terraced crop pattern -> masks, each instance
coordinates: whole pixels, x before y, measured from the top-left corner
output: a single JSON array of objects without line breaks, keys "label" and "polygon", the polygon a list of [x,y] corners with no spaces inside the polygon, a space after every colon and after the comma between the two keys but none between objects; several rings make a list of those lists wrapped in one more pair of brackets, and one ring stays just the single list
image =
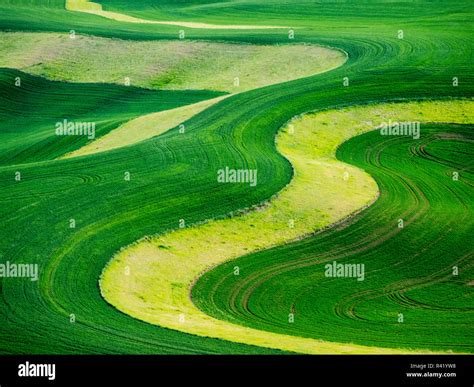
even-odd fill
[{"label": "terraced crop pattern", "polygon": [[474,353],[474,75],[472,67],[472,2],[269,0],[142,0],[0,0],[0,354],[367,354]]}]

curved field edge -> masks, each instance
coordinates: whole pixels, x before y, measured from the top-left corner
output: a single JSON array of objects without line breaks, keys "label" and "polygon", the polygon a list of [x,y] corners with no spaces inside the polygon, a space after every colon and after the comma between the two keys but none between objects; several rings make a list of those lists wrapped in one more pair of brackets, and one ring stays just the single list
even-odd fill
[{"label": "curved field edge", "polygon": [[76,34],[10,32],[0,32],[0,67],[15,68],[31,74],[53,80],[80,83],[110,83],[162,90],[209,90],[235,93],[315,75],[338,67],[346,62],[348,55],[343,50],[314,44],[253,44],[191,40],[130,41],[114,38],[105,38]]},{"label": "curved field edge", "polygon": [[[104,87],[111,88],[110,82],[120,84],[125,79],[130,80],[130,85],[148,88],[162,87],[164,91],[174,89],[193,94],[191,89],[222,90],[227,88],[234,94],[252,89],[295,80],[302,77],[312,76],[335,69],[347,61],[348,55],[343,50],[315,45],[293,45],[275,46],[185,41],[131,42],[120,40],[77,35],[73,40],[67,34],[0,32],[0,66],[10,67],[58,81],[73,81],[72,89],[80,87],[76,82],[87,82],[82,86],[98,88],[105,82]],[[171,109],[157,105],[158,112],[123,120],[117,128],[112,117],[105,131],[104,113],[95,119],[87,118],[97,126],[95,139],[80,137],[59,137],[54,135],[55,121],[71,120],[75,117],[66,111],[55,119],[42,122],[41,131],[51,145],[58,147],[55,143],[76,142],[81,146],[58,156],[64,158],[91,154],[133,144],[158,135],[182,123],[224,98],[209,98],[197,103],[185,103],[182,109]],[[15,96],[20,89],[31,90],[27,83],[29,78],[19,73],[23,88],[7,85]],[[141,92],[135,87],[126,87],[122,84],[122,92]],[[232,60],[220,60],[230,52]],[[59,84],[48,82],[46,90]],[[220,94],[205,91],[211,97]],[[13,121],[21,114],[11,114]],[[199,68],[198,74],[190,69]],[[93,108],[86,111],[95,114]],[[66,89],[70,85],[62,82]],[[133,65],[120,65],[116,62]]]},{"label": "curved field edge", "polygon": [[[0,97],[0,165],[4,168],[55,159],[80,148],[114,130],[122,124],[138,117],[154,112],[169,110],[218,97],[223,93],[208,91],[183,91],[153,90],[108,84],[58,82],[31,75],[15,69],[0,68],[0,87],[3,91]],[[71,123],[80,124],[70,126]]]},{"label": "curved field edge", "polygon": [[[120,246],[127,245],[140,237],[175,228],[177,219],[184,216],[189,224],[259,202],[282,188],[290,179],[289,164],[284,162],[284,179],[281,172],[283,163],[273,150],[267,152],[267,163],[276,166],[272,188],[247,200],[246,193],[224,189],[214,196],[215,186],[208,190],[188,173],[179,185],[173,180],[176,172],[161,180],[163,170],[168,172],[174,155],[167,148],[178,149],[187,143],[183,137],[173,136],[173,131],[161,138],[124,150],[81,159],[47,163],[30,168],[35,178],[42,174],[42,179],[26,179],[18,189],[9,185],[11,169],[3,169],[2,177],[8,186],[2,189],[2,198],[15,200],[5,201],[3,250],[10,256],[10,246],[24,246],[22,253],[15,256],[44,264],[48,279],[36,288],[2,281],[3,302],[2,309],[8,317],[1,332],[3,352],[103,352],[107,353],[226,352],[249,350],[246,346],[193,336],[143,323],[116,311],[101,298],[96,281],[106,262]],[[285,9],[267,6],[265,10],[271,10],[260,20],[241,16],[240,9],[222,8],[223,20],[210,19],[206,9],[200,16],[188,15],[187,20],[218,23],[265,24],[281,24],[266,16],[278,14],[283,23],[302,24],[310,27],[303,37],[299,30],[295,39],[342,47],[352,55],[348,66],[328,76],[300,81],[295,84],[238,97],[241,106],[234,109],[224,101],[221,116],[206,114],[200,121],[208,121],[195,137],[199,140],[218,131],[236,139],[248,116],[232,121],[230,117],[251,106],[255,117],[245,126],[244,143],[248,142],[247,160],[260,152],[260,147],[252,147],[254,133],[273,133],[289,118],[301,112],[328,107],[328,103],[341,105],[401,97],[405,99],[470,96],[473,92],[467,53],[470,47],[469,24],[471,7],[464,1],[465,12],[457,6],[412,4],[402,7],[388,7],[384,4],[361,4],[357,7],[341,7],[328,3],[325,7],[335,18],[329,18],[319,5],[310,8],[292,3]],[[140,40],[147,39],[177,38],[177,27],[122,23],[82,13],[64,11],[64,1],[58,2],[59,10],[42,9],[45,2],[38,0],[3,1],[1,23],[4,29],[25,30],[71,31]],[[245,33],[236,31],[188,30],[185,37],[241,41],[252,43],[280,43],[288,40],[286,30]],[[83,215],[80,228],[64,237],[61,223],[71,216],[71,194]],[[119,180],[109,170],[129,170],[143,172],[136,181],[135,192],[123,191]],[[207,194],[200,211],[191,208],[184,214],[180,213],[179,201],[172,201],[173,208],[168,207],[169,198],[179,195],[191,205]],[[347,74],[351,79],[351,87],[339,91],[340,79]],[[79,323],[74,325],[63,323],[71,312],[77,313]],[[460,87],[452,88],[450,80],[455,75],[461,75]],[[406,40],[396,40],[397,29],[405,27]],[[163,20],[184,20],[184,15],[164,15]],[[135,203],[142,208],[132,215],[130,203]],[[248,14],[264,5],[257,1]],[[106,182],[115,184],[108,193],[104,187]],[[59,187],[60,196],[51,192],[50,187]],[[121,196],[120,200],[108,194],[113,190]],[[148,161],[148,167],[138,163],[138,159]],[[41,7],[29,8],[31,3],[41,3]],[[131,3],[124,13],[133,14]],[[147,14],[138,15],[134,11],[133,16],[148,18]],[[150,164],[154,166],[153,173],[148,173]],[[258,119],[264,112],[267,120]],[[93,206],[88,197],[96,198]],[[53,273],[49,260],[56,266]],[[77,177],[85,177],[86,185]],[[187,195],[197,185],[199,189]],[[33,330],[42,335],[30,335]],[[33,191],[28,198],[26,189]],[[199,176],[207,171],[202,167]],[[228,141],[238,146],[243,143]],[[211,149],[206,146],[206,156]],[[186,159],[191,159],[188,149]],[[71,250],[62,249],[66,244]]]},{"label": "curved field edge", "polygon": [[133,119],[127,122],[103,136],[72,152],[66,154],[60,158],[69,158],[83,156],[120,148],[125,146],[129,146],[137,143],[157,136],[173,128],[181,125],[182,133],[185,134],[185,127],[184,123],[189,119],[222,100],[230,96],[230,94],[173,109],[160,112],[152,113]]},{"label": "curved field edge", "polygon": [[418,102],[364,106],[305,115],[289,123],[277,137],[278,150],[293,164],[295,175],[290,184],[264,207],[237,217],[214,221],[152,238],[148,237],[121,250],[105,268],[100,281],[101,292],[105,299],[118,309],[138,319],[165,327],[197,335],[303,353],[406,353],[411,351],[330,342],[262,331],[213,318],[200,311],[193,303],[190,297],[191,288],[199,276],[214,266],[250,253],[301,238],[343,219],[373,202],[377,196],[377,188],[373,179],[361,170],[336,160],[335,152],[339,144],[350,138],[371,130],[383,121],[410,120],[464,123],[473,121],[470,111],[473,105],[470,101],[450,102]]},{"label": "curved field edge", "polygon": [[[474,313],[474,292],[472,286],[474,241],[469,237],[473,231],[474,133],[472,124],[450,124],[444,123],[420,123],[419,132],[413,131],[411,135],[384,135],[383,130],[372,131],[345,141],[337,150],[338,159],[365,170],[375,179],[380,188],[380,198],[362,213],[346,222],[302,241],[243,256],[219,266],[204,274],[193,288],[192,295],[196,306],[213,317],[258,329],[325,340],[382,347],[433,350],[461,353],[474,352],[474,341],[471,333]],[[365,267],[361,272],[332,275],[327,266],[334,267],[334,262]],[[234,266],[240,267],[240,276],[232,275]]]},{"label": "curved field edge", "polygon": [[65,0],[65,8],[70,11],[81,12],[92,14],[121,22],[145,24],[156,24],[182,26],[182,27],[202,29],[217,29],[238,30],[261,29],[268,29],[289,28],[282,26],[249,25],[222,25],[205,23],[172,21],[160,21],[143,19],[127,15],[122,13],[103,10],[102,5],[97,3],[86,0]]},{"label": "curved field edge", "polygon": [[[65,154],[59,158],[68,158],[88,155],[132,145],[160,135],[171,129],[179,126],[181,135],[186,133],[186,122],[193,117],[223,100],[236,94],[229,94],[173,109],[152,113],[130,120],[97,139],[72,152]],[[314,75],[332,70],[334,67],[330,67],[312,75]]]}]

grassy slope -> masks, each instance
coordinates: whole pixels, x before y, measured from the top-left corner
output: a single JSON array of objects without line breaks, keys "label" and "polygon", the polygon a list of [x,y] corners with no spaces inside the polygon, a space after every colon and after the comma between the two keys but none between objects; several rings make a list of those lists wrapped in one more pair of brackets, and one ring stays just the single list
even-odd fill
[{"label": "grassy slope", "polygon": [[186,123],[189,119],[223,99],[229,96],[225,95],[219,97],[173,109],[144,115],[129,121],[96,140],[72,152],[65,154],[63,157],[67,158],[87,155],[119,148],[132,145],[159,135],[167,131],[176,127],[184,128],[184,134],[186,130]]},{"label": "grassy slope", "polygon": [[[307,115],[292,122],[294,133],[284,131],[277,136],[278,149],[293,164],[295,176],[289,185],[264,207],[241,216],[216,221],[147,239],[121,250],[108,265],[101,279],[101,288],[105,298],[120,310],[142,320],[186,332],[275,348],[313,353],[382,353],[382,349],[328,343],[266,333],[213,319],[196,309],[189,297],[192,285],[203,272],[226,261],[303,237],[347,216],[372,202],[377,195],[378,189],[374,181],[362,171],[336,160],[335,155],[338,145],[349,138],[371,129],[382,121],[395,120],[427,122],[445,120],[462,123],[474,122],[474,117],[470,112],[474,104],[465,102],[420,103],[376,105]],[[227,265],[223,272],[219,269],[202,279],[214,285],[234,270],[234,265]],[[198,280],[195,301],[205,306],[211,297],[219,301],[219,294],[200,292],[202,282]],[[242,272],[236,286],[251,275],[245,266],[241,266]],[[289,228],[290,218],[295,224]],[[331,341],[338,341],[336,334]],[[361,339],[356,344],[365,344]]]},{"label": "grassy slope", "polygon": [[[398,1],[388,0],[368,1],[361,2],[357,0],[342,1],[324,0],[304,0],[296,2],[289,0],[251,0],[227,1],[226,2],[205,0],[187,1],[151,0],[97,0],[107,10],[121,12],[138,17],[159,20],[205,20],[209,22],[225,24],[232,18],[234,24],[256,24],[289,25],[294,27],[309,26],[317,28],[319,20],[331,21],[336,26],[343,23],[340,17],[342,11],[345,16],[350,18],[352,23],[362,28],[366,23],[366,18],[376,16],[371,22],[383,24],[401,19],[420,20],[419,16],[423,15],[426,19],[436,18],[443,15],[444,11],[440,6],[428,7],[424,1]],[[471,11],[467,2],[452,2],[452,10],[467,12]]]},{"label": "grassy slope", "polygon": [[[259,349],[195,337],[145,324],[117,312],[102,299],[97,287],[97,280],[106,261],[120,247],[146,235],[175,228],[183,216],[189,224],[257,203],[270,197],[290,180],[291,169],[288,163],[275,152],[273,138],[278,128],[295,115],[305,111],[384,99],[473,96],[472,71],[468,55],[470,48],[468,1],[449,5],[434,3],[411,6],[365,5],[369,11],[354,19],[353,6],[326,5],[315,29],[305,28],[298,30],[296,40],[331,45],[345,49],[351,57],[343,68],[307,79],[245,93],[229,98],[191,120],[185,138],[174,131],[134,147],[79,159],[26,165],[21,168],[24,178],[20,184],[14,184],[13,173],[18,168],[0,167],[2,185],[0,215],[2,219],[0,248],[4,260],[41,263],[40,283],[2,281],[2,326],[0,338],[2,352],[35,352],[161,353],[265,351]],[[177,37],[177,27],[122,24],[93,16],[65,12],[58,2],[49,2],[57,8],[32,7],[33,2],[14,2],[2,0],[0,4],[0,29],[76,32],[132,39],[164,39]],[[212,168],[223,164],[258,166],[260,185],[256,190],[249,192],[231,187],[215,187]],[[286,34],[271,32],[214,31],[194,30],[186,33],[189,38],[268,43],[288,42]],[[303,26],[315,23],[308,15],[308,8],[294,7],[292,12],[275,6],[266,21],[281,19]],[[222,18],[235,22],[241,19],[231,8]],[[460,76],[460,86],[454,89],[450,83],[454,73]],[[351,86],[343,89],[341,80],[343,76],[351,77]],[[132,171],[132,182],[124,183],[123,171]],[[405,40],[396,40],[396,30],[405,29]],[[77,229],[68,229],[68,219],[77,218]],[[70,325],[68,315],[76,313],[77,322]],[[389,13],[398,17],[391,22]]]},{"label": "grassy slope", "polygon": [[262,29],[289,28],[284,26],[250,25],[238,25],[224,24],[224,25],[204,23],[177,21],[169,21],[153,20],[134,17],[122,12],[112,12],[108,10],[104,10],[101,4],[87,0],[66,0],[65,6],[67,10],[74,11],[83,12],[122,22],[132,23],[170,25],[189,28],[223,29],[237,29],[241,30],[252,29]]},{"label": "grassy slope", "polygon": [[[200,89],[238,92],[304,77],[339,66],[347,59],[343,52],[312,45],[302,45],[266,46],[183,41],[132,42],[123,40],[81,36],[71,39],[68,34],[40,33],[0,33],[0,67],[10,67],[58,81],[78,82],[115,83],[122,85],[127,76],[133,86],[166,89]],[[5,108],[4,121],[0,127],[0,135],[3,139],[3,155],[0,159],[4,164],[15,157],[16,162],[41,160],[50,151],[52,158],[66,154],[79,155],[92,153],[99,148],[110,149],[157,135],[155,128],[169,129],[178,125],[212,102],[185,107],[182,114],[170,109],[213,97],[220,94],[204,91],[173,92],[155,93],[135,88],[116,87],[112,85],[67,85],[63,83],[51,83],[10,71],[2,80],[9,95],[4,101]],[[99,142],[88,141],[83,137],[55,138],[54,133],[55,123],[64,119],[94,122],[97,126],[96,137],[102,137]],[[131,133],[129,128],[136,122],[128,122],[120,129],[103,138],[112,129],[137,115],[162,110],[168,111],[139,118],[136,136],[120,136],[121,132]],[[56,105],[56,101],[84,94],[88,96],[77,105],[74,99],[70,106]],[[30,107],[30,100],[42,98],[51,109],[38,115],[37,103]],[[25,94],[22,89],[13,86],[16,77],[23,77],[23,86],[26,90],[41,89],[40,93]],[[21,118],[26,109],[28,116],[25,120]],[[102,101],[107,101],[108,108],[104,109]],[[239,77],[239,85],[234,84],[235,77]],[[33,121],[29,115],[36,115]],[[17,137],[20,131],[24,137]]]},{"label": "grassy slope", "polygon": [[[209,91],[154,91],[133,87],[98,84],[73,84],[61,82],[53,82],[11,69],[0,69],[0,83],[2,90],[0,97],[0,165],[17,164],[55,158],[79,148],[92,141],[85,136],[65,136],[59,137],[55,135],[55,124],[66,119],[70,121],[91,122],[96,123],[96,137],[102,136],[126,121],[147,113],[176,108],[218,96],[221,93]],[[19,77],[22,85],[18,88],[15,83]]]},{"label": "grassy slope", "polygon": [[[472,126],[458,127],[444,124],[439,126],[423,126],[421,140],[415,141],[405,138],[381,137],[377,131],[350,140],[337,151],[340,159],[356,165],[374,176],[381,191],[380,200],[348,224],[331,229],[305,241],[250,255],[220,266],[206,274],[198,281],[193,290],[193,300],[207,313],[218,318],[268,331],[340,342],[409,349],[450,350],[461,352],[474,352],[474,343],[470,337],[472,327],[474,292],[468,283],[474,274],[472,262],[473,242],[465,238],[474,230],[472,197],[473,169]],[[364,263],[366,270],[365,279],[362,283],[350,278],[326,278],[324,264],[335,261],[342,263]],[[461,181],[452,181],[452,171],[461,171]],[[452,266],[459,266],[460,275],[452,276]],[[288,315],[293,311],[296,322],[288,324]],[[397,228],[399,217],[405,221],[404,229]],[[234,266],[240,267],[240,276],[233,275]],[[404,323],[398,323],[398,313],[404,314]]]},{"label": "grassy slope", "polygon": [[[0,33],[0,67],[16,68],[29,73],[55,80],[73,82],[101,82],[123,84],[126,77],[130,79],[131,84],[139,87],[181,90],[192,89],[201,89],[232,92],[238,92],[309,76],[341,65],[347,59],[342,52],[312,45],[249,45],[181,40],[139,42],[84,36],[77,36],[72,40],[68,34],[36,33]],[[235,77],[239,77],[239,84],[234,84]]]}]

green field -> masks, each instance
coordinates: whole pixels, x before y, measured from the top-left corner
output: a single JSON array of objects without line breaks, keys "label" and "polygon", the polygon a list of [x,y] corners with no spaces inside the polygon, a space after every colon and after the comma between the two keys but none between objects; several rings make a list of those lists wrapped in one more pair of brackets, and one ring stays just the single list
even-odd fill
[{"label": "green field", "polygon": [[[235,258],[300,239],[353,215],[374,202],[380,194],[376,183],[365,171],[336,160],[336,150],[345,140],[373,129],[373,123],[378,117],[421,120],[424,128],[427,123],[445,120],[462,124],[474,121],[472,102],[412,102],[414,103],[372,105],[308,114],[294,120],[277,135],[278,150],[293,164],[294,176],[289,185],[259,210],[178,230],[141,241],[121,250],[106,267],[100,281],[101,290],[106,300],[123,312],[150,323],[195,334],[298,352],[323,353],[394,353],[386,348],[362,347],[364,341],[358,340],[359,345],[337,343],[337,335],[331,343],[301,338],[298,334],[282,336],[271,331],[253,330],[215,318],[211,318],[196,307],[209,302],[217,302],[224,291],[251,281],[256,271]],[[283,325],[288,324],[289,312],[295,315],[294,303],[282,300],[278,304],[278,309],[288,309],[275,321]],[[319,277],[311,278],[310,284],[298,289],[298,294],[306,294],[306,290],[311,291]],[[216,291],[200,291],[200,285],[209,282]],[[321,325],[327,317],[310,322],[310,326]],[[218,268],[196,281],[202,273],[214,267]],[[270,289],[267,294],[278,295],[277,289]],[[262,310],[272,309],[261,301]],[[235,301],[233,292],[231,296],[223,299]],[[279,285],[293,283],[285,279]],[[270,297],[269,303],[274,306],[274,298]],[[229,265],[217,266],[229,261]],[[236,308],[233,303],[228,309]],[[382,347],[390,346],[383,342]],[[235,268],[239,270],[237,278]],[[209,274],[214,280],[208,280]],[[353,291],[353,282],[349,288]]]},{"label": "green field", "polygon": [[[472,5],[469,1],[429,2],[274,0],[216,1],[98,0],[104,10],[151,21],[243,26],[247,28],[192,28],[185,25],[126,22],[66,9],[64,0],[0,0],[0,262],[39,264],[39,280],[0,277],[0,353],[7,354],[120,354],[257,353],[318,352],[317,342],[328,344],[325,352],[351,346],[358,352],[379,353],[382,348],[402,352],[474,352],[473,145]],[[257,252],[249,237],[236,226],[233,261],[223,262],[211,243],[187,240],[185,245],[210,254],[209,265],[195,275],[191,295],[175,277],[182,268],[171,261],[167,281],[204,316],[263,335],[272,334],[284,344],[278,347],[237,336],[210,336],[187,327],[186,315],[181,328],[160,323],[155,303],[167,297],[166,289],[149,300],[144,292],[135,294],[135,305],[152,317],[145,318],[115,304],[98,284],[107,263],[126,247],[170,236],[183,225],[200,238],[202,223],[232,222],[264,211],[298,181],[298,160],[289,155],[302,149],[301,160],[310,163],[327,145],[336,123],[345,130],[334,161],[375,180],[379,194],[375,203],[362,201],[350,206],[354,192],[329,183],[324,194],[303,189],[283,206],[286,211],[301,210],[312,199],[311,213],[304,209],[306,230],[290,241],[267,234]],[[374,129],[383,121],[422,120],[421,137],[382,136]],[[215,172],[226,166],[258,170],[258,185],[219,184]],[[324,277],[325,262],[365,263],[366,280]],[[96,123],[95,138],[55,135],[54,124],[66,120]],[[294,122],[295,139],[309,139],[306,149],[279,140],[288,134],[288,122]],[[292,340],[310,340],[311,350],[283,345]],[[410,110],[405,103],[424,100],[425,111]],[[262,235],[274,225],[261,223],[250,234]],[[313,187],[323,184],[328,175],[314,173]],[[331,223],[346,216],[349,208],[358,214],[330,228]],[[373,110],[365,117],[357,110],[366,105]],[[291,28],[252,29],[248,26],[282,26]],[[298,119],[307,123],[300,138]],[[152,261],[143,270],[153,274]],[[237,91],[233,83],[235,76],[241,81]],[[313,113],[327,115],[314,122]],[[236,265],[242,270],[239,276],[232,274]],[[130,280],[139,281],[131,267]],[[329,217],[320,217],[327,205]],[[337,114],[347,111],[346,122]],[[340,141],[331,140],[332,151]]]},{"label": "green field", "polygon": [[59,81],[97,83],[114,83],[124,85],[127,77],[131,85],[144,88],[174,90],[210,90],[235,93],[305,77],[340,66],[347,59],[343,52],[309,44],[284,45],[231,44],[182,40],[168,40],[140,42],[84,36],[77,36],[72,40],[69,34],[45,33],[0,33],[2,42],[0,67],[15,68],[36,75]]},{"label": "green field", "polygon": [[[467,331],[472,325],[472,311],[468,306],[472,300],[471,279],[473,275],[472,246],[464,240],[471,233],[473,149],[465,146],[473,141],[472,126],[455,126],[441,125],[424,127],[423,140],[380,141],[380,134],[374,132],[349,140],[338,151],[339,158],[365,170],[375,178],[381,193],[379,200],[356,219],[301,243],[294,244],[243,257],[231,263],[222,265],[205,275],[193,288],[193,299],[198,307],[212,315],[257,328],[299,336],[350,343],[362,343],[374,346],[414,349],[450,349],[456,352],[472,352],[474,346],[467,338]],[[324,264],[332,261],[365,264],[365,281],[356,280],[324,277]],[[453,183],[451,171],[462,171],[462,182]],[[244,274],[236,278],[231,271],[238,265]],[[293,310],[295,317],[294,324],[288,324],[288,314]],[[459,267],[461,274],[453,277],[453,266]],[[404,220],[404,228],[398,228],[398,217]],[[403,323],[398,321],[398,313],[403,314]]]}]

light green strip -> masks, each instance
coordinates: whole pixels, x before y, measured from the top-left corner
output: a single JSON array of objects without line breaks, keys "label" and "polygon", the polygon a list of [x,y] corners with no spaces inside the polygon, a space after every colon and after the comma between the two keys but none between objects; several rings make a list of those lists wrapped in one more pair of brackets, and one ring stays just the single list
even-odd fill
[{"label": "light green strip", "polygon": [[289,27],[277,26],[271,26],[239,25],[220,25],[204,23],[169,21],[158,21],[142,19],[116,12],[104,11],[101,4],[96,3],[86,0],[66,0],[65,6],[67,10],[93,14],[118,21],[123,22],[149,24],[173,25],[191,28],[206,29],[236,29],[240,30],[257,29],[270,29],[287,28]]},{"label": "light green strip", "polygon": [[111,38],[53,33],[0,32],[0,67],[16,68],[32,74],[59,81],[87,83],[114,83],[154,89],[181,90],[211,90],[236,93],[310,76],[334,69],[344,64],[348,57],[347,53],[339,49],[309,44],[266,45],[184,40],[130,41]]},{"label": "light green strip", "polygon": [[192,117],[230,95],[226,95],[220,97],[181,107],[164,111],[148,114],[129,121],[102,137],[80,148],[61,157],[62,158],[68,158],[82,156],[110,150],[134,144],[159,135],[181,124]]}]

